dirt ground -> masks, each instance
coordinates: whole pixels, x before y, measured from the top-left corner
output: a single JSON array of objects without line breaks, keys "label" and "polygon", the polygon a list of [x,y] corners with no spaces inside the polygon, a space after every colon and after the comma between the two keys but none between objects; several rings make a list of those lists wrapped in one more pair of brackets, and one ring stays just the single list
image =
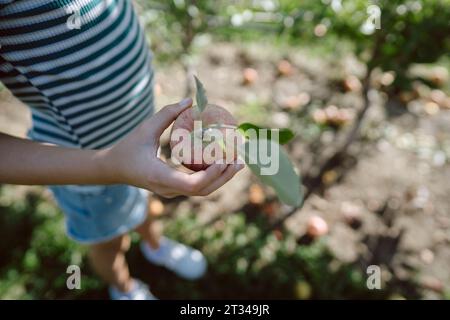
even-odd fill
[{"label": "dirt ground", "polygon": [[[368,119],[369,129],[363,131],[366,141],[351,150],[356,160],[343,177],[322,193],[312,195],[301,210],[286,221],[286,228],[301,236],[305,231],[305,223],[310,215],[320,215],[328,222],[330,229],[328,245],[340,261],[347,262],[358,261],[364,264],[378,264],[382,266],[385,281],[394,276],[399,279],[417,277],[427,298],[437,297],[445,290],[450,290],[450,188],[450,167],[444,153],[437,146],[450,145],[450,111],[441,111],[432,115],[419,116],[402,111],[394,117],[387,116],[382,94],[374,91],[372,95],[372,109]],[[240,121],[247,120],[280,127],[288,126],[298,132],[300,112],[288,112],[279,107],[284,97],[304,92],[310,95],[311,104],[336,104],[343,107],[360,108],[361,100],[357,93],[342,94],[330,84],[330,74],[344,71],[361,77],[365,69],[351,58],[346,58],[339,64],[300,50],[283,50],[279,53],[268,52],[263,46],[252,45],[239,48],[225,43],[204,49],[197,59],[197,73],[205,85],[210,101],[224,106],[237,115]],[[176,206],[169,201],[166,209],[178,212],[195,210],[206,221],[222,214],[229,214],[242,209],[247,202],[249,185],[256,182],[248,170],[243,170],[234,180],[206,199],[194,198],[178,201]],[[158,108],[181,98],[184,90],[184,74],[180,65],[157,66],[156,84],[156,103]],[[23,137],[29,124],[29,112],[4,89],[0,93],[0,130]],[[320,138],[323,147],[318,155],[311,155],[311,149],[300,136],[289,146],[290,154],[302,171],[314,169],[316,160],[327,154],[340,136],[327,133]],[[276,62],[287,55],[295,67],[295,73],[288,78],[275,78]],[[252,87],[241,85],[243,67],[252,67],[258,71],[258,79]],[[254,104],[270,106],[264,110],[255,110]],[[167,131],[162,139],[164,145],[168,139]]]}]

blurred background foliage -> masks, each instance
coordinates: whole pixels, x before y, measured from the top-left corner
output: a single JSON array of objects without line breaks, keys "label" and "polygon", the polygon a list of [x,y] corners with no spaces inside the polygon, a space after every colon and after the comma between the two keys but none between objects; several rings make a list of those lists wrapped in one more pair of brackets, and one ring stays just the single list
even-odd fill
[{"label": "blurred background foliage", "polygon": [[[338,91],[359,92],[365,102],[355,117],[354,111],[331,107],[323,108],[308,96],[300,96],[290,104],[311,105],[310,111],[294,111],[298,116],[293,125],[304,141],[311,143],[311,150],[318,150],[317,140],[323,132],[336,131],[356,118],[353,129],[347,137],[343,152],[359,133],[360,124],[369,106],[370,89],[374,88],[386,94],[389,98],[405,103],[438,89],[443,94],[435,94],[437,107],[450,108],[448,75],[450,44],[450,0],[321,0],[228,0],[170,0],[164,1],[136,0],[136,9],[146,29],[157,64],[162,67],[180,63],[185,73],[185,93],[190,94],[193,90],[191,79],[201,61],[197,53],[214,43],[257,43],[273,51],[308,49],[312,55],[338,61],[351,53],[364,67],[364,72],[357,76],[338,75],[333,88]],[[146,264],[135,245],[129,253],[132,273],[150,283],[153,292],[160,298],[283,298],[306,299],[331,298],[420,298],[421,294],[415,278],[401,279],[391,276],[383,286],[384,290],[367,290],[365,269],[367,261],[343,262],[336,258],[326,245],[327,236],[316,239],[299,238],[282,227],[271,228],[271,220],[264,214],[249,215],[244,211],[230,213],[208,223],[199,220],[194,212],[161,218],[169,235],[203,250],[210,264],[207,277],[196,283],[181,281],[166,271]],[[64,233],[63,215],[42,188],[21,188],[4,185],[0,190],[0,299],[107,298],[105,286],[93,275],[86,261],[86,249],[69,240]],[[251,101],[242,106],[241,118],[250,117],[258,123],[266,121],[268,105],[257,101]],[[71,264],[79,264],[83,271],[82,290],[66,290],[66,267]],[[381,9],[380,30],[369,23],[369,5],[376,5]],[[337,180],[327,166],[318,177],[322,184]],[[279,73],[288,75],[290,66],[277,66]],[[243,73],[244,81],[252,81],[252,73]],[[420,72],[412,72],[419,64],[426,67]],[[445,290],[439,290],[439,297],[448,297]]]},{"label": "blurred background foliage", "polygon": [[[236,40],[255,39],[273,43],[288,42],[292,45],[301,46],[315,41],[332,48],[339,42],[346,41],[358,57],[367,64],[368,71],[378,67],[385,71],[394,71],[397,75],[393,85],[404,87],[411,83],[406,79],[409,67],[415,63],[432,63],[448,53],[450,49],[450,40],[448,36],[450,32],[450,0],[391,0],[378,0],[374,1],[360,0],[343,1],[339,0],[306,0],[299,3],[295,1],[287,0],[201,1],[189,0],[175,0],[166,2],[141,0],[138,1],[145,10],[143,21],[148,28],[151,36],[152,47],[159,59],[170,58],[186,63],[196,41],[200,44],[211,36],[217,39]],[[369,17],[378,14],[368,8],[374,5],[380,7],[378,30]]]}]

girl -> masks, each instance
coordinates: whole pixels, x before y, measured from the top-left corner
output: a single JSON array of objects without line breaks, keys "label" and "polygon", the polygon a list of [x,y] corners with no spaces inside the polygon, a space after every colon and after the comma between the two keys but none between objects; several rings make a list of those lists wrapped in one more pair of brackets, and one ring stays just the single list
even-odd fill
[{"label": "girl", "polygon": [[216,190],[229,180],[242,168],[241,164],[224,165],[215,164],[203,171],[189,174],[174,170],[156,156],[161,134],[183,110],[191,106],[193,100],[187,99],[164,108],[153,116],[153,72],[151,68],[151,55],[132,5],[129,0],[0,0],[0,80],[17,97],[31,108],[33,125],[29,133],[30,140],[20,139],[0,133],[0,183],[49,185],[59,205],[65,213],[68,235],[75,240],[90,245],[89,256],[95,270],[110,286],[109,292],[112,299],[153,299],[154,297],[143,283],[130,277],[125,255],[129,245],[129,231],[136,230],[142,237],[141,248],[144,255],[150,262],[167,267],[184,278],[196,279],[206,271],[206,260],[200,252],[169,239],[157,236],[147,217],[147,189],[165,197],[184,195],[206,195]]}]

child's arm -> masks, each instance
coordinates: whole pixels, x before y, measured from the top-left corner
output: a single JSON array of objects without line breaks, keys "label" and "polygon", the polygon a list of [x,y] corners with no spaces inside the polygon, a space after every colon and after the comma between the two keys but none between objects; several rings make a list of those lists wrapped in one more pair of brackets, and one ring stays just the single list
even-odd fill
[{"label": "child's arm", "polygon": [[192,104],[192,100],[188,99],[173,105],[167,106],[137,128],[124,139],[112,147],[101,150],[85,150],[46,145],[0,133],[0,183],[37,185],[72,184],[129,184],[150,190],[163,196],[170,197],[181,195],[205,195],[214,191],[231,179],[243,165],[212,165],[208,169],[191,174],[184,173],[171,168],[157,157],[157,152],[160,137],[163,132],[181,112]]},{"label": "child's arm", "polygon": [[113,177],[107,174],[103,159],[105,151],[101,150],[83,150],[42,144],[29,140],[14,137],[0,133],[0,151],[1,155],[0,170],[0,182],[5,183],[30,185],[53,184],[108,184],[113,182]]}]

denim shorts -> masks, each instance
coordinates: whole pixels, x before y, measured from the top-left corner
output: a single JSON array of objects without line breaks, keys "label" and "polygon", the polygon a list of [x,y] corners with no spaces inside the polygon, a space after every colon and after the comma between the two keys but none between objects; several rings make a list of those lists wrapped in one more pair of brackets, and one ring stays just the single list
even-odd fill
[{"label": "denim shorts", "polygon": [[147,204],[148,198],[148,191],[131,186],[125,185],[91,186],[76,186],[69,185],[65,186],[49,186],[58,204],[66,216],[66,228],[68,236],[80,243],[93,244],[107,241],[126,233],[134,229],[146,220],[148,208]]}]

